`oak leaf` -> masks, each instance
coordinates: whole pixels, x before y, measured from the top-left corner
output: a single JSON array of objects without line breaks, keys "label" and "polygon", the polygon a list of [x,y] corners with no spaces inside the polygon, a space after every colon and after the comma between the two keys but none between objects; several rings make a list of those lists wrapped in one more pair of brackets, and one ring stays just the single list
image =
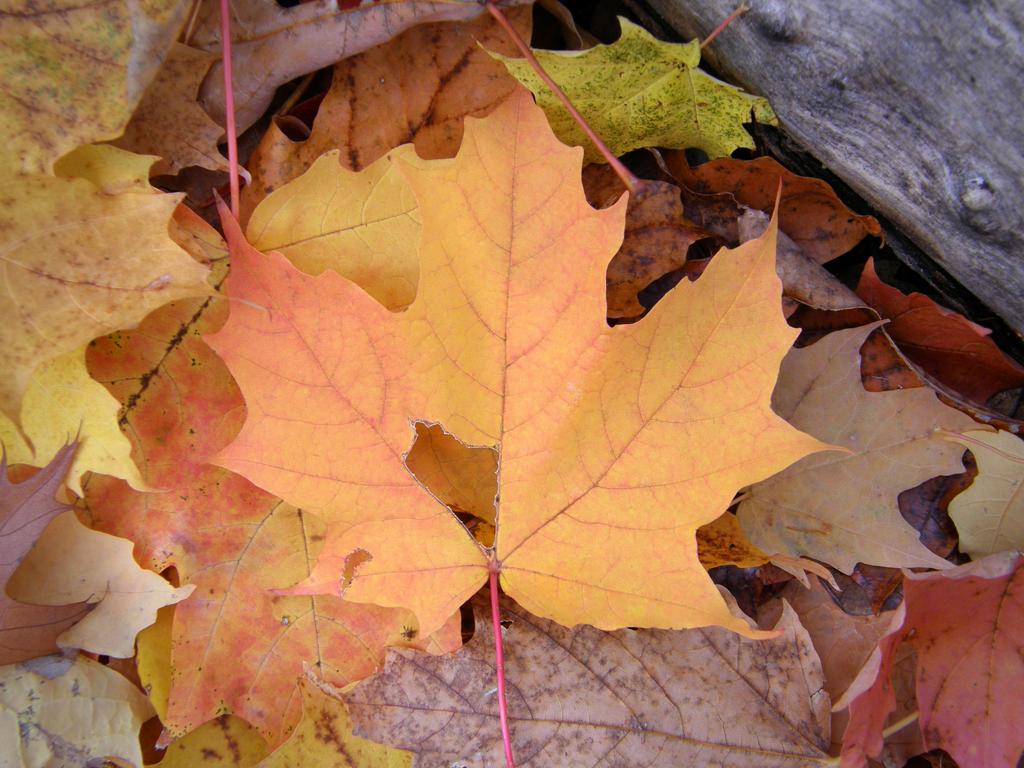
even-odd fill
[{"label": "oak leaf", "polygon": [[976,426],[969,417],[941,403],[929,389],[921,388],[904,391],[868,392],[861,386],[859,349],[876,324],[832,333],[810,347],[792,350],[784,360],[772,401],[775,411],[794,425],[826,441],[847,449],[845,454],[831,453],[808,457],[753,487],[737,511],[741,523],[751,542],[763,549],[819,559],[849,575],[857,562],[898,567],[948,568],[950,564],[927,550],[899,513],[898,495],[934,476],[962,471],[961,451],[936,433],[937,426],[954,432]]},{"label": "oak leaf", "polygon": [[420,227],[418,206],[411,189],[390,157],[381,157],[359,174],[341,167],[339,150],[334,150],[319,157],[306,172],[273,192],[256,207],[247,225],[246,238],[258,249],[279,251],[301,270],[314,276],[329,268],[355,282],[386,307],[397,310],[408,306],[415,297],[419,274],[418,250]]},{"label": "oak leaf", "polygon": [[77,349],[95,337],[140,321],[150,310],[179,297],[211,293],[205,282],[207,271],[169,238],[167,227],[179,195],[127,192],[111,195],[87,179],[26,175],[7,179],[0,194],[0,223],[4,288],[0,302],[0,362],[6,371],[0,391],[0,409],[13,419],[19,416],[22,396],[38,363]]},{"label": "oak leaf", "polygon": [[1020,438],[1005,431],[992,432],[976,430],[948,437],[973,452],[978,465],[978,474],[969,488],[953,498],[949,505],[949,513],[957,528],[960,549],[975,558],[1003,551],[1024,549],[1024,445]]},{"label": "oak leaf", "polygon": [[78,449],[66,479],[68,488],[78,496],[82,495],[81,478],[86,472],[93,471],[121,478],[139,490],[148,488],[131,457],[131,444],[118,427],[119,403],[105,388],[90,377],[86,368],[84,349],[77,350],[46,361],[36,368],[31,378],[22,403],[21,429],[0,411],[0,444],[10,464],[26,464],[39,467],[49,464],[69,440],[77,440]]},{"label": "oak leaf", "polygon": [[113,141],[114,145],[133,152],[158,156],[163,159],[152,169],[154,174],[176,173],[186,166],[199,166],[213,170],[227,170],[227,163],[217,146],[224,129],[213,121],[197,101],[198,89],[217,56],[176,42],[143,96],[121,136]]},{"label": "oak leaf", "polygon": [[[333,68],[331,85],[319,106],[309,137],[297,142],[284,133],[289,117],[279,118],[271,123],[247,164],[254,180],[242,192],[242,222],[265,195],[303,173],[325,152],[340,150],[340,162],[351,171],[362,170],[402,144],[412,142],[419,156],[428,159],[454,156],[463,138],[462,122],[465,116],[483,117],[515,90],[516,81],[480,47],[512,55],[517,51],[507,34],[488,13],[477,18],[466,22],[423,24],[409,29],[388,42],[337,63]],[[507,19],[525,38],[530,36],[532,8],[506,8]]]},{"label": "oak leaf", "polygon": [[905,294],[881,281],[875,271],[873,261],[868,259],[857,287],[857,293],[882,316],[892,321],[886,326],[887,333],[909,359],[926,373],[965,398],[983,404],[993,395],[1001,391],[1024,385],[1024,368],[1003,353],[990,337],[991,331],[970,321],[956,312],[943,308],[925,295],[918,293]]},{"label": "oak leaf", "polygon": [[152,715],[152,708],[146,698],[130,681],[96,661],[80,656],[74,659],[57,656],[50,656],[0,668],[0,765],[24,768],[49,768],[53,766],[90,766],[111,763],[138,766],[143,764],[138,734],[142,723]]},{"label": "oak leaf", "polygon": [[0,152],[0,167],[6,172],[50,173],[55,160],[81,144],[115,138],[121,132],[184,21],[189,4],[178,0],[156,0],[144,3],[125,3],[113,0],[81,4],[58,0],[41,7],[32,0],[13,0],[5,4],[5,20],[0,37],[0,78],[5,86],[0,99],[0,129],[5,137]]},{"label": "oak leaf", "polygon": [[880,751],[882,726],[896,704],[890,676],[896,649],[905,640],[917,650],[916,691],[920,728],[926,749],[945,749],[962,768],[1016,765],[1024,751],[1024,734],[1019,727],[1024,707],[1024,694],[1019,683],[1024,673],[1024,557],[1014,552],[997,554],[952,570],[930,573],[904,572],[904,601],[877,648],[836,708],[850,707],[850,724],[843,739],[842,768],[857,768]]},{"label": "oak leaf", "polygon": [[10,664],[57,650],[56,639],[63,631],[84,615],[87,609],[84,605],[53,607],[19,603],[8,596],[5,588],[9,578],[53,518],[68,509],[67,505],[57,501],[55,497],[73,460],[76,446],[68,445],[58,451],[51,462],[30,478],[16,484],[8,480],[6,456],[0,463],[0,664]]},{"label": "oak leaf", "polygon": [[[296,78],[377,46],[413,26],[430,22],[470,20],[484,11],[477,0],[379,0],[369,4],[347,5],[331,0],[318,0],[288,8],[250,1],[235,4],[235,14],[245,14],[233,26],[232,64],[235,75],[233,84],[238,130],[243,131],[261,116],[269,105],[277,88]],[[222,63],[217,63],[209,71],[200,90],[200,101],[217,123],[224,124],[224,79]],[[530,0],[513,0],[511,4],[524,4]],[[207,9],[215,9],[217,4],[207,3]],[[211,47],[219,48],[219,42],[214,42]]]},{"label": "oak leaf", "polygon": [[[785,634],[769,641],[751,641],[718,628],[678,632],[628,629],[609,633],[584,625],[569,629],[533,616],[506,600],[501,607],[508,689],[510,727],[518,765],[578,768],[606,765],[674,766],[712,764],[732,767],[778,768],[826,764],[829,735],[829,699],[822,689],[821,667],[807,635],[789,608],[777,626]],[[384,670],[344,695],[357,734],[415,752],[414,766],[459,765],[471,768],[501,764],[502,744],[493,687],[494,641],[488,607],[475,600],[476,635],[457,655],[429,658],[402,650],[390,650]]]},{"label": "oak leaf", "polygon": [[424,492],[402,461],[412,442],[412,422],[438,423],[466,444],[501,447],[501,479],[496,558],[505,590],[532,612],[570,625],[584,621],[602,627],[724,625],[748,634],[752,630],[730,614],[697,560],[694,530],[724,512],[736,490],[823,446],[774,415],[767,404],[779,362],[795,336],[780,314],[772,234],[718,257],[699,282],[672,293],[640,324],[612,329],[605,322],[605,266],[620,244],[625,203],[595,212],[581,194],[579,151],[566,148],[549,133],[543,113],[523,90],[484,120],[467,120],[464,144],[455,160],[406,160],[403,169],[417,194],[424,224],[420,283],[415,302],[403,313],[390,313],[357,287],[332,272],[309,278],[278,254],[263,255],[244,242],[230,218],[225,223],[232,252],[231,319],[209,342],[225,360],[244,392],[250,414],[240,435],[215,460],[326,521],[328,539],[313,574],[297,590],[412,609],[425,632],[436,628],[488,578],[488,556],[450,511]]},{"label": "oak leaf", "polygon": [[39,605],[58,606],[81,602],[96,604],[92,611],[56,639],[61,648],[79,648],[98,654],[127,658],[134,655],[135,638],[139,631],[155,621],[158,608],[182,601],[194,591],[193,586],[173,587],[159,575],[139,567],[132,557],[133,542],[87,528],[80,523],[73,512],[67,510],[53,520],[7,582],[7,594],[18,601]]},{"label": "oak leaf", "polygon": [[[743,126],[753,112],[758,122],[775,124],[777,118],[766,100],[748,94],[697,69],[701,57],[699,40],[680,45],[659,41],[642,28],[620,16],[621,36],[615,43],[574,52],[533,51],[543,67],[616,156],[641,147],[700,148],[713,158],[727,156],[739,147],[754,148],[751,138]],[[605,162],[562,104],[526,62],[494,54],[520,82],[533,92],[548,116],[553,131],[565,144],[584,147],[586,162]]]},{"label": "oak leaf", "polygon": [[796,175],[771,158],[765,157],[748,160],[721,158],[691,168],[683,152],[669,152],[664,155],[666,164],[680,184],[695,192],[707,195],[729,194],[743,205],[767,212],[772,212],[777,191],[781,182],[782,196],[778,211],[780,230],[788,235],[804,253],[822,264],[847,252],[866,236],[881,236],[880,224],[872,217],[855,213],[841,202],[831,187],[824,180]]},{"label": "oak leaf", "polygon": [[195,595],[175,608],[170,663],[173,670],[164,726],[176,738],[225,711],[243,718],[257,728],[273,748],[283,741],[299,719],[301,706],[296,685],[306,665],[318,676],[339,687],[369,675],[381,665],[385,645],[403,645],[449,651],[459,647],[458,614],[437,637],[425,637],[408,611],[347,603],[335,597],[286,596],[272,591],[307,576],[323,540],[323,526],[313,515],[290,507],[230,472],[209,465],[193,469],[194,477],[163,494],[137,494],[120,481],[94,477],[88,484],[86,500],[95,526],[137,541],[140,561],[157,571],[174,565],[182,583],[196,589]]}]

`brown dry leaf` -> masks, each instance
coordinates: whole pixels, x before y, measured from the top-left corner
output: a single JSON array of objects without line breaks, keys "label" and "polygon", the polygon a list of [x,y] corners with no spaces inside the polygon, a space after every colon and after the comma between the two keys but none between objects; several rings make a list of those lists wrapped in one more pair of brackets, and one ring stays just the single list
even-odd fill
[{"label": "brown dry leaf", "polygon": [[[820,659],[824,675],[826,692],[833,701],[838,700],[851,684],[890,625],[892,614],[888,613],[880,616],[852,616],[844,612],[834,601],[820,581],[812,578],[810,588],[803,588],[794,583],[786,586],[779,599],[767,604],[759,615],[762,625],[766,620],[773,622],[783,609],[783,600],[789,603],[807,632]],[[915,710],[914,687],[914,653],[908,646],[897,652],[894,677],[898,706],[895,717],[900,718]],[[924,751],[919,732],[909,727],[889,738],[883,758],[900,767],[912,756]],[[833,753],[838,753],[848,718],[847,711],[832,712],[831,728]]]},{"label": "brown dry leaf", "polygon": [[[829,698],[824,691],[820,665],[807,634],[790,608],[776,626],[785,634],[772,640],[750,641],[722,629],[601,631],[585,624],[569,629],[531,615],[506,599],[500,612],[511,624],[504,632],[510,723],[517,764],[526,768],[580,768],[601,765],[687,766],[716,764],[736,768],[792,768],[826,764],[829,738]],[[504,764],[494,685],[494,644],[487,601],[475,600],[476,635],[457,655],[430,658],[402,650],[390,650],[384,671],[345,694],[356,734],[416,752],[414,766],[458,765],[471,768]]]},{"label": "brown dry leaf", "polygon": [[284,255],[300,270],[315,277],[330,268],[354,282],[389,309],[396,310],[409,306],[415,298],[419,279],[419,208],[411,188],[392,159],[413,153],[411,145],[407,145],[381,158],[358,174],[341,166],[339,149],[320,156],[306,172],[273,192],[259,203],[248,222],[246,236],[250,243],[264,251],[276,250]]},{"label": "brown dry leaf", "polygon": [[405,464],[427,490],[456,512],[469,513],[493,525],[495,521],[495,511],[498,489],[498,452],[492,446],[472,446],[464,444],[456,437],[445,431],[441,425],[419,422],[415,424],[417,438],[405,459]]},{"label": "brown dry leaf", "polygon": [[[257,120],[269,105],[277,88],[293,79],[377,47],[409,28],[433,22],[453,22],[473,19],[483,12],[483,7],[475,0],[382,0],[350,7],[335,0],[316,0],[287,8],[274,3],[260,3],[250,0],[255,9],[239,2],[248,18],[233,27],[233,48],[234,90],[238,131],[243,131]],[[223,124],[224,86],[223,66],[219,63],[210,70],[200,90],[200,101],[217,122]],[[510,4],[523,4],[531,0],[512,0]],[[428,49],[426,62],[433,57]],[[428,99],[433,90],[425,90]],[[386,74],[395,75],[393,68]]]},{"label": "brown dry leaf", "polygon": [[195,588],[191,585],[175,588],[159,575],[138,566],[132,556],[133,542],[84,527],[71,510],[53,520],[7,582],[7,593],[16,600],[39,605],[62,606],[80,602],[97,603],[96,607],[74,626],[64,632],[56,641],[63,648],[80,648],[95,653],[124,658],[133,657],[136,633],[155,621],[158,608],[185,600]]},{"label": "brown dry leaf", "polygon": [[112,142],[116,146],[138,153],[156,155],[163,159],[153,167],[153,174],[173,174],[185,167],[194,165],[214,170],[226,170],[227,162],[216,146],[224,131],[209,116],[196,100],[199,86],[216,57],[212,54],[175,42],[153,82],[146,91],[121,137]]},{"label": "brown dry leaf", "polygon": [[881,227],[873,217],[857,215],[843,204],[829,185],[820,179],[797,176],[769,157],[746,160],[722,158],[691,168],[682,151],[664,152],[665,164],[680,183],[689,189],[705,195],[727,193],[744,205],[767,212],[773,211],[780,180],[782,184],[782,197],[779,208],[779,227],[809,256],[821,264],[844,254],[868,235],[881,236]]},{"label": "brown dry leaf", "polygon": [[[783,293],[785,297],[818,309],[837,311],[864,308],[864,304],[858,296],[801,249],[785,232],[779,232],[776,267],[778,274],[783,283]],[[765,212],[744,206],[737,221],[738,239],[742,242],[759,237],[769,226],[769,216]],[[872,321],[878,316],[872,312]]]},{"label": "brown dry leaf", "polygon": [[[499,62],[492,60],[482,48],[514,55],[516,50],[503,29],[486,13],[472,22],[425,24],[407,31],[392,41],[340,62],[334,68],[332,85],[321,104],[309,138],[296,144],[273,122],[247,164],[254,180],[242,193],[242,223],[256,204],[272,191],[303,173],[315,160],[327,151],[339,149],[344,167],[360,171],[396,147],[412,141],[420,158],[431,159],[454,156],[461,143],[465,116],[483,117],[514,91],[516,82]],[[523,37],[530,38],[531,8],[512,8],[505,13]]]},{"label": "brown dry leaf", "polygon": [[850,574],[857,562],[891,566],[946,568],[950,564],[927,550],[898,512],[899,493],[937,475],[962,472],[961,450],[934,433],[937,426],[956,432],[976,425],[969,417],[944,405],[927,389],[870,393],[861,386],[859,351],[863,341],[877,324],[832,333],[812,346],[791,351],[784,361],[772,402],[774,410],[794,425],[829,443],[845,446],[850,453],[825,453],[806,458],[769,479],[753,486],[737,514],[749,539],[764,550],[814,557]]},{"label": "brown dry leaf", "polygon": [[734,565],[741,568],[750,568],[766,564],[770,561],[770,557],[747,540],[743,533],[736,516],[730,512],[726,512],[714,521],[699,528],[697,532],[698,555],[702,565],[708,570],[724,565]]},{"label": "brown dry leaf", "polygon": [[0,665],[10,664],[57,650],[56,638],[68,627],[83,616],[87,609],[83,604],[54,607],[18,603],[8,596],[5,587],[10,576],[35,543],[39,536],[54,517],[68,509],[67,505],[57,502],[54,496],[62,486],[75,454],[75,445],[62,448],[48,465],[28,479],[14,485],[8,480],[6,460],[0,460]]},{"label": "brown dry leaf", "polygon": [[[679,188],[670,183],[658,181],[644,181],[638,190],[628,197],[625,232],[622,245],[609,264],[607,273],[608,317],[619,320],[640,318],[648,309],[638,301],[638,294],[653,282],[684,265],[690,248],[703,240],[716,247],[721,244],[717,237],[687,220],[684,215]],[[583,169],[584,191],[590,204],[597,208],[605,208],[615,203],[625,191],[625,187],[608,165],[591,164]]]},{"label": "brown dry leaf", "polygon": [[95,766],[141,766],[142,758],[139,742],[139,728],[154,713],[145,696],[127,679],[96,661],[80,656],[75,659],[49,656],[0,669],[0,764],[7,768],[91,768]]}]

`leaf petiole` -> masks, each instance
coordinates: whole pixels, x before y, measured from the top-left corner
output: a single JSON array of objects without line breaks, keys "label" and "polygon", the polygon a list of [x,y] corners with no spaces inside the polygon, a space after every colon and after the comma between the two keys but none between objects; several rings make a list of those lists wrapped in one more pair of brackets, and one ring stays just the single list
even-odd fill
[{"label": "leaf petiole", "polygon": [[497,563],[492,559],[489,565],[489,584],[492,620],[492,625],[494,636],[499,714],[506,764],[507,768],[516,768],[512,750],[507,711],[503,644],[499,602],[498,571]]}]

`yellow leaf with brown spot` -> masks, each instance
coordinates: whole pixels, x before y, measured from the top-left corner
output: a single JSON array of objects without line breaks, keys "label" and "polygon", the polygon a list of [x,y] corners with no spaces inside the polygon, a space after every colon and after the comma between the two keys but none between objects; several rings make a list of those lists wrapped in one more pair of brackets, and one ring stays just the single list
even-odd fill
[{"label": "yellow leaf with brown spot", "polygon": [[331,766],[335,768],[411,768],[413,757],[411,753],[362,739],[352,733],[351,720],[345,704],[338,698],[327,694],[305,679],[300,685],[303,705],[303,715],[296,729],[286,742],[259,764],[257,768],[305,768],[309,766]]},{"label": "yellow leaf with brown spot", "polygon": [[82,347],[93,338],[139,322],[148,312],[173,299],[212,293],[205,281],[208,270],[189,256],[168,236],[168,223],[181,195],[125,193],[110,195],[86,179],[27,175],[6,179],[0,194],[0,361],[5,373],[0,391],[0,409],[13,419],[19,418],[22,397],[37,364]]},{"label": "yellow leaf with brown spot", "polygon": [[[697,558],[695,530],[724,512],[737,490],[824,446],[774,415],[769,403],[779,364],[797,334],[782,319],[773,255],[775,231],[716,257],[699,282],[677,288],[635,326],[610,328],[605,321],[605,269],[622,240],[624,201],[599,212],[587,205],[580,182],[581,153],[558,143],[529,94],[522,90],[484,120],[468,120],[462,148],[454,160],[405,159],[401,164],[419,200],[422,216],[421,279],[415,302],[403,313],[392,313],[332,271],[310,278],[277,253],[263,255],[247,244],[230,218],[225,219],[232,256],[230,319],[211,340],[244,392],[249,413],[240,435],[215,460],[325,521],[327,539],[312,575],[291,592],[342,595],[353,601],[406,607],[415,612],[425,633],[437,627],[487,579],[489,566],[499,568],[504,589],[530,611],[568,625],[685,627],[718,624],[746,634],[758,634],[731,614]],[[464,443],[499,447],[501,473],[494,561],[446,506],[425,493],[403,462],[417,421],[440,424]]]},{"label": "yellow leaf with brown spot", "polygon": [[267,743],[257,730],[240,718],[232,715],[224,715],[205,723],[168,746],[163,758],[150,768],[195,768],[200,765],[209,768],[254,768],[268,753]]},{"label": "yellow leaf with brown spot", "polygon": [[139,728],[152,714],[152,709],[145,697],[129,680],[94,660],[80,656],[74,659],[57,656],[48,656],[19,664],[0,667],[0,765],[24,768],[50,768],[54,766],[141,765],[142,757],[139,742]]},{"label": "yellow leaf with brown spot", "polygon": [[0,148],[0,167],[6,172],[50,172],[54,161],[79,145],[118,137],[181,27],[190,4],[181,0],[151,0],[135,3],[109,0],[81,4],[62,0],[40,4],[31,0],[10,0],[4,4],[4,22],[0,31],[0,80],[6,85],[0,97],[0,130],[5,138]]}]

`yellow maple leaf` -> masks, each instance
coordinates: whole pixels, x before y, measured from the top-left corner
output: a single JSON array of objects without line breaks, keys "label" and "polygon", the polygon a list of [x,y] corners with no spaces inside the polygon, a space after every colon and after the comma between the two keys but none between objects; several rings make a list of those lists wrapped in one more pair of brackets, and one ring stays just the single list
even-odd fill
[{"label": "yellow maple leaf", "polygon": [[[701,57],[699,40],[683,44],[661,42],[641,27],[620,17],[621,35],[617,42],[580,51],[533,51],[539,62],[616,156],[641,147],[702,148],[711,158],[726,157],[739,147],[753,148],[752,139],[743,127],[754,112],[759,122],[777,123],[773,112],[766,99],[752,96],[697,69]],[[492,54],[503,62],[511,74],[534,93],[547,114],[556,135],[567,144],[585,147],[587,162],[605,162],[602,156],[586,137],[566,108],[525,61]]]},{"label": "yellow maple leaf", "polygon": [[[0,409],[12,419],[19,418],[21,400],[35,367],[43,361],[77,349],[95,337],[139,322],[150,310],[179,297],[211,294],[206,282],[207,271],[168,236],[168,223],[181,196],[138,189],[138,166],[122,151],[107,147],[91,157],[116,156],[118,164],[113,172],[93,164],[72,162],[67,173],[89,167],[88,178],[64,178],[32,173],[5,178],[0,197],[0,361],[5,371],[0,393]],[[127,189],[110,195],[110,189]]]},{"label": "yellow maple leaf", "polygon": [[[756,634],[731,614],[697,559],[695,529],[721,515],[737,490],[824,446],[776,417],[768,404],[779,364],[796,334],[782,318],[773,260],[775,229],[731,252],[720,253],[699,282],[676,289],[639,324],[609,329],[605,319],[605,269],[621,242],[625,201],[597,212],[585,201],[580,180],[581,152],[560,145],[527,92],[520,91],[485,120],[467,120],[464,144],[455,160],[408,159],[402,164],[422,211],[421,281],[415,302],[403,313],[391,313],[332,271],[309,278],[278,254],[262,255],[246,243],[231,220],[226,223],[233,256],[229,290],[236,299],[228,324],[210,340],[244,391],[250,415],[241,432],[216,460],[298,506],[316,511],[327,524],[327,541],[312,575],[296,591],[342,593],[347,599],[413,609],[424,633],[434,630],[498,568],[504,589],[530,611],[567,625],[684,627],[718,624],[745,634]],[[402,461],[413,440],[412,422],[438,423],[467,444],[500,446],[500,507],[493,560],[446,507],[424,492]]]}]

